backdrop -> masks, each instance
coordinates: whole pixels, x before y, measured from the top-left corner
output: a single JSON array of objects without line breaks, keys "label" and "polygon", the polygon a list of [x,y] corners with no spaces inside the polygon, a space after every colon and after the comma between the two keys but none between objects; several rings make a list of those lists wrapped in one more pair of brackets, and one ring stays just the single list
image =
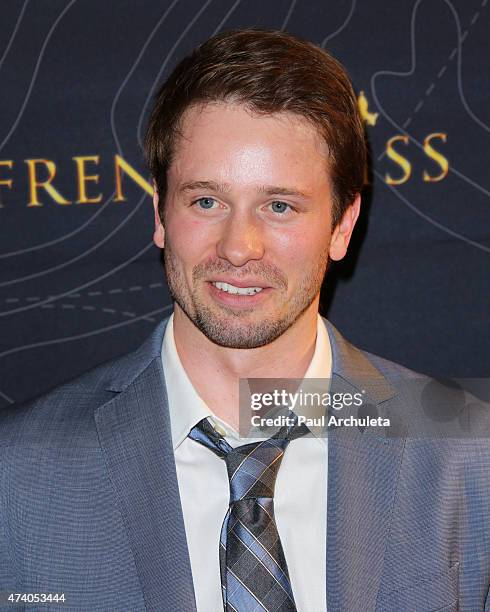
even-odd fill
[{"label": "backdrop", "polygon": [[328,48],[347,66],[355,86],[369,136],[372,160],[372,186],[365,194],[363,214],[348,259],[331,270],[323,292],[322,308],[347,338],[359,346],[423,372],[437,376],[479,377],[490,376],[489,271],[490,256],[489,159],[490,106],[489,101],[490,48],[488,0],[406,0],[394,3],[387,0],[205,0],[42,0],[1,0],[0,31],[0,406],[29,399],[101,362],[135,348],[171,308],[159,251],[152,243],[152,206],[141,144],[153,93],[175,64],[198,43],[220,30],[249,25],[288,30]]}]

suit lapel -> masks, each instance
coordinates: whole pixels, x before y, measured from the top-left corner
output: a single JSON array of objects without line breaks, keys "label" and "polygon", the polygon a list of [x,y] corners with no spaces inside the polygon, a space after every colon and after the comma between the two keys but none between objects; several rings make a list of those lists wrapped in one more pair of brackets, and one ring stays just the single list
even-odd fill
[{"label": "suit lapel", "polygon": [[160,354],[166,321],[163,321],[141,348],[118,361],[108,388],[118,394],[112,400],[95,410],[95,419],[101,446],[132,549],[147,609],[156,611],[185,609],[191,612],[196,610],[190,565],[177,481],[164,377]]},{"label": "suit lapel", "polygon": [[[376,609],[376,600],[382,574],[384,556],[402,453],[404,439],[400,432],[394,437],[394,429],[385,430],[381,427],[369,427],[362,431],[355,427],[339,426],[328,431],[327,556],[327,606],[329,610],[370,611]],[[396,428],[396,395],[386,379],[369,361],[364,354],[345,341],[335,328],[326,321],[332,349],[332,393],[354,393],[365,390],[363,406],[369,405],[368,411],[372,416],[393,417]],[[357,407],[351,413],[357,417]],[[349,416],[341,411],[337,416]]]}]

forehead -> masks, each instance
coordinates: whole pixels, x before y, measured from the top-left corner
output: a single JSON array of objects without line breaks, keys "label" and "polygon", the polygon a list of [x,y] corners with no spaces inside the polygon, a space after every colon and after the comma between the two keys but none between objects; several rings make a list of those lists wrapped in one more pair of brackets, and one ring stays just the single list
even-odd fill
[{"label": "forehead", "polygon": [[219,102],[194,105],[187,109],[182,117],[174,146],[173,160],[169,172],[169,177],[199,180],[215,179],[235,182],[286,181],[293,179],[311,184],[328,180],[328,148],[318,129],[305,118],[291,112],[281,112],[267,115],[254,112],[242,104]]}]

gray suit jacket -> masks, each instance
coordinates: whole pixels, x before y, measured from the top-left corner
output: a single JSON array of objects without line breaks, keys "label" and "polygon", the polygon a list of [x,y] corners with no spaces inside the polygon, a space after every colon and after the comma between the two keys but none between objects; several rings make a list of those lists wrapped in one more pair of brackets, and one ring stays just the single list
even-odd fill
[{"label": "gray suit jacket", "polygon": [[[173,453],[161,350],[166,321],[162,321],[138,350],[102,365],[26,406],[0,410],[0,591],[66,593],[65,608],[56,606],[28,607],[42,609],[193,612],[196,608]],[[490,446],[487,439],[462,440],[414,439],[402,431],[413,408],[397,396],[399,381],[414,374],[395,364],[363,352],[350,345],[326,320],[333,353],[332,391],[354,392],[365,387],[377,413],[398,423],[399,433],[387,435],[382,428],[337,427],[329,431],[327,553],[326,592],[329,612],[379,612],[490,611]]]}]

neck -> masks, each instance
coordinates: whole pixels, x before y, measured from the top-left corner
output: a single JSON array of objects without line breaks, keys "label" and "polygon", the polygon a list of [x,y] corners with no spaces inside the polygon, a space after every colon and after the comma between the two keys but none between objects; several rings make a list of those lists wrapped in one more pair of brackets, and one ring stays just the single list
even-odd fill
[{"label": "neck", "polygon": [[195,326],[176,303],[174,310],[174,335],[177,351],[182,364],[190,380],[197,392],[213,413],[238,431],[239,416],[238,411],[239,399],[238,395],[240,378],[302,378],[310,363],[315,349],[318,308],[318,297],[293,325],[277,339],[267,345],[252,349],[231,349],[214,344]]}]

